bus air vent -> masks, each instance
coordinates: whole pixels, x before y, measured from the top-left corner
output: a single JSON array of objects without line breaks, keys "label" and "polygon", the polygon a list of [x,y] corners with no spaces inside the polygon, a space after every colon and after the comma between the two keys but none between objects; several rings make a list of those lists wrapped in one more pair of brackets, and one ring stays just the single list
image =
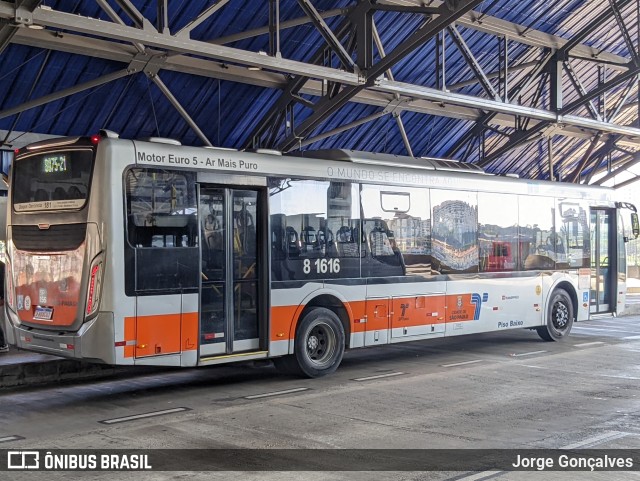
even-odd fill
[{"label": "bus air vent", "polygon": [[87,223],[81,224],[71,224],[51,225],[49,229],[41,230],[38,225],[15,225],[11,226],[14,243],[17,249],[27,251],[46,251],[50,252],[57,251],[74,250],[78,248],[86,238]]},{"label": "bus air vent", "polygon": [[174,145],[182,145],[180,141],[174,139],[159,137],[151,137],[142,139],[141,140],[150,142],[167,144]]},{"label": "bus air vent", "polygon": [[247,150],[247,152],[253,152],[259,154],[281,156],[283,155],[281,151],[273,149],[258,148],[260,149],[251,150]]}]

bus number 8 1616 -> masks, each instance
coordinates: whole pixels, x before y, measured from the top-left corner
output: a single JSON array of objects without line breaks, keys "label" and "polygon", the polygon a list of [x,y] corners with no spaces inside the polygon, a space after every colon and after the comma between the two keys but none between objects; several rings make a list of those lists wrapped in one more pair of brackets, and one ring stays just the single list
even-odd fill
[{"label": "bus number 8 1616", "polygon": [[[314,260],[313,264],[315,269],[315,273],[319,274],[334,273],[340,273],[340,259],[335,259],[318,259]],[[303,272],[310,275],[312,268],[310,259],[305,259],[303,265]]]}]

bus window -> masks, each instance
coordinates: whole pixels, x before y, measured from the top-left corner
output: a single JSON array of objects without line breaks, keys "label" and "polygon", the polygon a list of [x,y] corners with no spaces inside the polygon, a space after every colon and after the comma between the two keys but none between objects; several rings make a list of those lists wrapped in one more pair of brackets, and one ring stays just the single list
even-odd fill
[{"label": "bus window", "polygon": [[430,215],[428,190],[423,188],[394,187],[393,191],[389,191],[389,186],[363,185],[361,194],[364,216],[364,230],[370,253],[370,261],[368,261],[367,275],[375,276],[398,275],[431,275]]},{"label": "bus window", "polygon": [[[128,241],[125,245],[126,267],[126,288],[128,294],[150,291],[167,291],[197,288],[200,270],[197,245],[198,233],[195,182],[195,174],[188,172],[174,172],[157,169],[132,168],[126,174],[126,199],[127,215],[126,229]],[[216,218],[207,219],[214,223]],[[164,262],[157,262],[160,257]]]},{"label": "bus window", "polygon": [[440,273],[469,273],[478,271],[477,212],[477,194],[472,192],[444,191],[433,189],[431,193],[431,200],[433,207],[433,223],[432,238],[433,266],[434,270]]},{"label": "bus window", "polygon": [[[272,273],[274,280],[295,280],[315,278],[359,277],[361,248],[358,242],[359,219],[358,186],[352,183],[271,178],[269,182],[270,190],[270,218],[272,263]],[[330,263],[327,259],[340,259]]]},{"label": "bus window", "polygon": [[131,169],[127,174],[127,208],[129,241],[136,247],[195,247],[197,233],[196,222],[195,189],[194,182],[189,173],[180,173],[164,171],[153,169]]},{"label": "bus window", "polygon": [[564,244],[561,238],[555,235],[554,224],[554,199],[545,197],[539,197],[519,196],[519,229],[521,262],[524,270],[555,269],[556,251],[562,253],[564,249]]},{"label": "bus window", "polygon": [[517,269],[518,249],[518,200],[517,195],[486,193],[478,193],[478,222],[479,226],[478,235],[480,271],[489,272],[511,271]]},{"label": "bus window", "polygon": [[587,213],[590,207],[585,202],[572,199],[557,199],[556,218],[556,228],[558,232],[558,236],[562,241],[557,243],[563,250],[557,253],[558,268],[578,268],[590,266],[590,237],[587,219]]}]

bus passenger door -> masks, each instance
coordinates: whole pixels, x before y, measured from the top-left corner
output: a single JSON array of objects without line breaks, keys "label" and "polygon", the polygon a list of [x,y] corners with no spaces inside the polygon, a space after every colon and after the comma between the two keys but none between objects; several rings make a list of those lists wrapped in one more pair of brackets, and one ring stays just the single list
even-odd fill
[{"label": "bus passenger door", "polygon": [[385,344],[389,343],[389,309],[390,299],[387,297],[381,297],[379,298],[367,298],[365,307],[366,317],[365,346],[369,346]]},{"label": "bus passenger door", "polygon": [[590,313],[596,313],[611,312],[615,306],[613,296],[616,277],[615,267],[615,236],[614,221],[615,209],[591,208],[591,276],[590,299]]},{"label": "bus passenger door", "polygon": [[260,192],[256,190],[201,186],[199,192],[199,207],[202,269],[200,291],[200,357],[208,357],[261,350],[260,334],[267,331],[258,325],[264,297],[259,287],[258,278],[262,274],[261,263],[262,255],[258,248],[260,231],[256,224],[261,214],[259,207]]},{"label": "bus passenger door", "polygon": [[391,336],[394,340],[407,337],[439,333],[443,333],[445,329],[445,295],[443,293],[438,295],[418,295],[406,297],[393,298],[393,306],[391,318]]}]

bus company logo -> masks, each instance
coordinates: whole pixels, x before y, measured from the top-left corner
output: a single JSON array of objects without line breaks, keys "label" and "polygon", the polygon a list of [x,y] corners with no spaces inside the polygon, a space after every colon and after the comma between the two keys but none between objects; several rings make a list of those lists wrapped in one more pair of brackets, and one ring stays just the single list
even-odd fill
[{"label": "bus company logo", "polygon": [[463,301],[462,296],[457,296],[457,300],[456,305],[458,309],[461,309],[463,305]]},{"label": "bus company logo", "polygon": [[489,297],[488,293],[483,293],[482,296],[476,292],[471,295],[471,302],[475,307],[474,311],[473,320],[479,320],[480,316],[481,308],[483,302],[487,303]]},{"label": "bus company logo", "polygon": [[7,469],[12,470],[36,470],[40,468],[40,453],[37,451],[7,451]]}]

